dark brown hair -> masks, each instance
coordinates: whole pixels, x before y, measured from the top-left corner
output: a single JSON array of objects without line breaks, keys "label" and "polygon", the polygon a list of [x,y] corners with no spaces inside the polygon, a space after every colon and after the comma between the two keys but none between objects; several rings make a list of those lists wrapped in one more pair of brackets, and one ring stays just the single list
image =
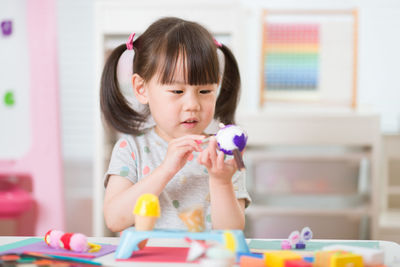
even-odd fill
[{"label": "dark brown hair", "polygon": [[[223,52],[225,60],[224,71],[222,78],[220,92],[217,99],[214,118],[225,124],[234,124],[234,115],[238,101],[240,86],[240,76],[237,63],[229,48],[223,45],[217,46],[211,34],[199,24],[177,18],[170,17],[157,20],[138,38],[133,43],[135,54],[133,62],[133,72],[141,76],[145,81],[149,81],[156,73],[160,73],[160,84],[168,84],[173,82],[175,70],[179,56],[183,54],[184,78],[186,83],[192,85],[219,83],[219,63],[217,53],[218,48]],[[109,125],[121,132],[137,135],[150,113],[148,109],[144,112],[140,113],[132,108],[121,92],[117,81],[117,66],[119,58],[126,49],[127,45],[123,44],[114,49],[105,64],[101,79],[100,98],[101,109],[105,120]]]}]

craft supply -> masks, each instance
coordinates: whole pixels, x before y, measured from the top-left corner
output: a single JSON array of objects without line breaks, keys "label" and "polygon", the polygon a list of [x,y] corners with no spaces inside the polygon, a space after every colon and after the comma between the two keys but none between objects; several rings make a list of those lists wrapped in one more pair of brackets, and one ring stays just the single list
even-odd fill
[{"label": "craft supply", "polygon": [[245,257],[251,257],[256,258],[263,259],[263,254],[257,253],[249,253],[237,252],[236,255],[236,262],[240,262],[241,257],[247,256]]},{"label": "craft supply", "polygon": [[323,248],[324,251],[328,251],[339,250],[350,252],[352,253],[362,255],[364,264],[369,265],[379,265],[384,263],[384,252],[382,249],[378,249],[362,247],[346,245],[331,245]]},{"label": "craft supply", "polygon": [[265,267],[265,260],[262,258],[247,256],[243,256],[241,257],[240,258],[240,267]]},{"label": "craft supply", "polygon": [[[135,216],[135,227],[136,231],[149,231],[153,229],[155,225],[157,218],[160,217],[160,207],[159,200],[157,196],[153,194],[147,193],[148,194],[143,194],[137,199],[135,207],[133,213]],[[144,240],[138,245],[139,249],[143,249],[148,241]]]},{"label": "craft supply", "polygon": [[77,252],[90,252],[90,253],[99,251],[102,247],[99,245],[88,242],[87,237],[80,233],[65,233],[61,231],[57,230],[49,230],[45,235],[44,240],[49,247],[56,248],[61,248]]},{"label": "craft supply", "polygon": [[231,230],[227,231],[219,230],[213,230],[201,232],[191,232],[174,229],[166,230],[168,229],[155,229],[151,231],[137,231],[132,227],[131,227],[123,231],[119,245],[115,254],[115,259],[127,259],[138,250],[137,244],[146,239],[153,238],[170,239],[170,238],[174,239],[185,238],[187,237],[191,239],[200,240],[207,240],[208,242],[215,241],[222,245],[230,247],[232,244],[226,244],[227,240],[224,234],[225,232],[229,232],[228,236],[230,235],[234,240],[229,243],[234,243],[235,253],[239,252],[248,253],[249,251],[245,238],[241,230]]},{"label": "craft supply", "polygon": [[64,235],[64,232],[59,230],[49,230],[45,235],[44,240],[48,246],[55,248],[60,248],[60,240],[62,235]]},{"label": "craft supply", "polygon": [[292,247],[291,243],[287,240],[283,240],[281,243],[281,249],[284,250],[290,250]]},{"label": "craft supply", "polygon": [[[204,266],[232,266],[235,262],[235,255],[232,251],[225,248],[221,246],[214,246],[216,247],[212,247],[207,250],[206,255],[207,258],[202,260],[201,263]],[[205,265],[206,263],[210,265]]]},{"label": "craft supply", "polygon": [[[347,245],[361,247],[372,248],[379,249],[380,247],[378,241],[364,241],[366,240],[358,241],[348,241],[332,240],[328,242],[326,241],[319,241],[311,240],[307,242],[307,246],[305,250],[297,250],[296,252],[298,253],[310,255],[310,252],[320,250],[325,247],[331,245]],[[262,253],[271,250],[281,250],[281,240],[270,240],[266,241],[266,240],[255,239],[250,241],[248,245],[252,253]]]},{"label": "craft supply", "polygon": [[202,241],[193,240],[191,239],[186,237],[185,240],[186,242],[190,243],[190,245],[186,260],[188,261],[192,261],[196,260],[205,254],[209,246],[204,243],[206,242]]},{"label": "craft supply", "polygon": [[302,259],[302,258],[299,254],[292,251],[282,250],[278,251],[274,251],[266,252],[264,255],[265,263],[267,266],[280,267],[285,267],[285,263],[287,260]]},{"label": "craft supply", "polygon": [[292,246],[298,243],[300,239],[300,232],[296,230],[296,231],[291,232],[287,240],[283,240],[281,243],[281,249],[284,250],[288,250],[292,249]]},{"label": "craft supply", "polygon": [[205,230],[205,224],[203,207],[201,206],[194,206],[179,213],[179,217],[184,223],[188,229],[189,232],[201,232]]},{"label": "craft supply", "polygon": [[306,247],[306,242],[310,240],[311,239],[313,234],[312,233],[311,229],[308,227],[304,227],[301,232],[299,236],[300,236],[300,238],[295,245],[296,249],[305,249]]},{"label": "craft supply", "polygon": [[115,251],[116,247],[115,245],[105,244],[101,244],[101,249],[97,252],[78,252],[61,248],[54,248],[47,245],[43,238],[26,238],[28,239],[21,240],[13,243],[0,246],[0,253],[14,253],[19,254],[25,252],[35,252],[43,254],[66,256],[84,258],[90,259],[100,257],[106,255]]},{"label": "craft supply", "polygon": [[245,169],[245,167],[241,153],[244,149],[246,145],[247,141],[247,135],[243,129],[236,125],[225,125],[221,124],[221,129],[217,132],[216,137],[219,149],[225,154],[234,156],[238,169],[241,171]]},{"label": "craft supply", "polygon": [[308,262],[303,259],[296,259],[294,260],[287,260],[285,263],[285,267],[311,267],[313,266],[312,263]]},{"label": "craft supply", "polygon": [[147,246],[142,249],[130,254],[128,258],[122,259],[116,258],[117,263],[121,261],[144,262],[152,262],[154,266],[154,262],[173,263],[171,262],[186,263],[187,261],[187,256],[189,248],[185,247],[157,247]]},{"label": "craft supply", "polygon": [[357,255],[352,253],[349,253],[343,254],[336,253],[332,255],[330,259],[330,267],[341,267],[345,266],[360,267],[364,267],[364,265],[363,260],[361,255]]},{"label": "craft supply", "polygon": [[222,259],[224,258],[217,259],[213,259],[205,258],[200,261],[200,266],[205,267],[231,267],[234,265],[234,261],[231,259]]},{"label": "craft supply", "polygon": [[96,262],[89,260],[73,257],[62,256],[56,255],[50,255],[32,252],[27,252],[22,254],[25,255],[32,257],[44,259],[52,260],[52,259],[65,261],[72,262],[82,263],[92,265],[101,266],[102,264],[98,262]]}]

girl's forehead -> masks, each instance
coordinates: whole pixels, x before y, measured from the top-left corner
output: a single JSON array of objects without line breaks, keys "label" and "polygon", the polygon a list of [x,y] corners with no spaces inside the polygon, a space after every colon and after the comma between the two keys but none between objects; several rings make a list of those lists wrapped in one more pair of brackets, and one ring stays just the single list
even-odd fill
[{"label": "girl's forehead", "polygon": [[166,50],[160,54],[160,58],[155,62],[156,66],[156,70],[154,76],[159,84],[170,84],[178,82],[193,85],[200,85],[217,83],[220,81],[219,72],[219,63],[216,53],[205,54],[203,53],[199,54],[200,51],[194,51],[183,49],[176,50]]},{"label": "girl's forehead", "polygon": [[156,77],[158,82],[161,83],[165,74],[167,68],[171,69],[169,70],[171,74],[168,80],[172,83],[181,83],[185,84],[188,80],[187,63],[184,57],[180,54],[177,58],[175,64],[170,64],[169,66],[165,66],[168,64],[165,60],[160,60],[159,66],[160,66],[155,74],[155,78]]}]

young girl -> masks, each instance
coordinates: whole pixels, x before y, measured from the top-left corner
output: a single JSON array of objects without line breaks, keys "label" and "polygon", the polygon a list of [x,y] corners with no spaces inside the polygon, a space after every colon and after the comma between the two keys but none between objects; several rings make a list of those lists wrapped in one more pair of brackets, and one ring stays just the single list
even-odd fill
[{"label": "young girl", "polygon": [[[234,115],[238,99],[240,80],[238,68],[235,58],[227,47],[217,42],[206,29],[196,23],[176,18],[164,18],[155,22],[139,37],[134,41],[132,34],[127,44],[120,45],[112,52],[105,65],[101,82],[101,108],[105,121],[112,127],[124,134],[115,145],[108,170],[105,176],[106,193],[103,206],[106,224],[111,231],[117,232],[135,224],[133,210],[137,198],[143,193],[152,193],[159,196],[161,211],[161,216],[154,227],[159,228],[185,229],[183,222],[178,218],[179,211],[201,204],[204,208],[207,229],[243,229],[245,221],[244,216],[244,208],[249,204],[250,199],[245,187],[244,172],[239,172],[233,159],[224,160],[223,152],[217,150],[216,139],[212,136],[207,144],[200,142],[207,137],[204,131],[214,118],[225,124],[234,124]],[[122,53],[127,50],[134,49],[132,84],[135,97],[146,108],[134,109],[121,92],[117,77],[117,65]],[[224,59],[223,74],[221,78],[217,50],[223,51]],[[150,114],[156,126],[143,129]]]}]

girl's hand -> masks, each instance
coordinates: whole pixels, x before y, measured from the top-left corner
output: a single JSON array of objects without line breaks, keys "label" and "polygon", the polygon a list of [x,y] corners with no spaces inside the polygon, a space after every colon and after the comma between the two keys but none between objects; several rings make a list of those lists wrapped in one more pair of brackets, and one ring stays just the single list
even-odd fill
[{"label": "girl's hand", "polygon": [[198,157],[198,162],[206,167],[210,176],[210,179],[215,179],[222,184],[226,184],[231,183],[231,179],[234,173],[238,170],[234,159],[233,158],[226,161],[224,159],[224,154],[221,150],[217,152],[217,143],[216,139],[213,135],[210,139],[208,147],[201,152]]},{"label": "girl's hand", "polygon": [[203,135],[187,135],[171,140],[168,144],[168,148],[167,153],[164,160],[162,164],[165,169],[169,173],[173,176],[184,166],[189,158],[193,151],[201,152],[202,150],[200,145],[200,141],[206,137]]}]

